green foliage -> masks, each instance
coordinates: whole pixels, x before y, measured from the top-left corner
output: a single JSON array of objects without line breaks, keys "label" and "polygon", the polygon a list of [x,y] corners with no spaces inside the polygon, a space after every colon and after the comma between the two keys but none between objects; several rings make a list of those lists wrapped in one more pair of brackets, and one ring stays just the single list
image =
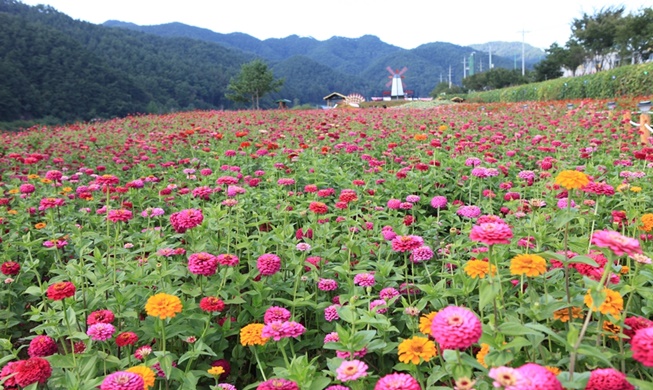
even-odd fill
[{"label": "green foliage", "polygon": [[475,102],[503,102],[559,100],[592,98],[599,99],[626,96],[648,96],[653,94],[653,63],[625,66],[591,75],[572,78],[563,78],[491,91],[476,92],[468,94],[468,100]]}]

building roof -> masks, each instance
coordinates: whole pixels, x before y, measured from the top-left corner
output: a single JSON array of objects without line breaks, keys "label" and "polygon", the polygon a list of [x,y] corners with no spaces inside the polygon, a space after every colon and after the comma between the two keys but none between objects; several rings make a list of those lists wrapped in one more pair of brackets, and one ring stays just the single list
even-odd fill
[{"label": "building roof", "polygon": [[323,100],[328,100],[336,98],[343,99],[344,99],[347,97],[339,93],[335,92],[332,93],[324,97]]}]

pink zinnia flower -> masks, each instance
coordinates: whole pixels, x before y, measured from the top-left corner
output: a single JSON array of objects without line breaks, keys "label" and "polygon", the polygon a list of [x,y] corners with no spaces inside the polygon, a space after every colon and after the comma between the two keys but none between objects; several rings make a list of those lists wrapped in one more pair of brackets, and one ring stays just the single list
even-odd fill
[{"label": "pink zinnia flower", "polygon": [[354,280],[354,284],[363,287],[370,287],[374,286],[375,282],[375,279],[373,274],[367,273],[363,273],[355,275]]},{"label": "pink zinnia flower", "polygon": [[238,265],[240,259],[236,256],[231,254],[221,254],[217,256],[217,260],[218,264],[225,266],[234,266]]},{"label": "pink zinnia flower", "polygon": [[111,323],[115,320],[115,316],[113,312],[109,310],[98,310],[91,313],[87,318],[87,325],[93,325],[99,323]]},{"label": "pink zinnia flower", "polygon": [[477,206],[470,205],[468,206],[461,206],[456,212],[458,215],[467,218],[471,219],[479,217],[481,214],[481,209]]},{"label": "pink zinnia flower", "polygon": [[370,311],[375,311],[376,313],[383,314],[387,313],[387,307],[379,308],[377,309],[378,306],[387,306],[387,301],[383,299],[378,299],[370,302],[369,307]]},{"label": "pink zinnia flower", "polygon": [[411,251],[418,248],[422,246],[424,242],[422,238],[418,236],[414,235],[409,235],[407,236],[397,236],[391,241],[392,249],[397,252],[402,252]]},{"label": "pink zinnia flower", "polygon": [[487,245],[504,244],[510,244],[510,240],[513,236],[513,233],[511,229],[507,224],[503,223],[488,222],[479,224],[473,226],[470,233],[470,240],[483,243]]},{"label": "pink zinnia flower", "polygon": [[318,288],[322,291],[332,291],[337,289],[338,285],[336,281],[332,279],[325,279],[323,278],[319,280],[318,284]]},{"label": "pink zinnia flower", "polygon": [[490,368],[488,375],[490,378],[494,379],[493,386],[497,388],[502,387],[513,390],[522,389],[529,389],[525,383],[522,374],[516,369],[509,367],[502,366],[498,367]]},{"label": "pink zinnia flower", "polygon": [[401,200],[397,199],[389,199],[387,203],[387,207],[390,209],[399,209],[401,204]]},{"label": "pink zinnia flower", "polygon": [[52,367],[48,361],[40,357],[30,357],[29,359],[16,362],[11,368],[15,375],[13,378],[16,384],[21,387],[26,387],[34,383],[45,384],[51,375],[52,371]]},{"label": "pink zinnia flower", "polygon": [[170,222],[174,230],[178,233],[183,233],[187,230],[195,227],[201,224],[204,218],[201,209],[187,209],[179,212],[173,213],[170,217]]},{"label": "pink zinnia flower", "polygon": [[591,243],[599,247],[606,247],[613,251],[617,256],[621,256],[625,254],[632,256],[636,254],[641,254],[642,250],[638,240],[623,235],[615,231],[603,230],[595,231],[591,239]]},{"label": "pink zinnia flower", "polygon": [[432,249],[428,246],[421,246],[417,248],[413,250],[412,250],[410,258],[412,262],[417,263],[424,261],[430,260],[434,255],[434,253]]},{"label": "pink zinnia flower", "polygon": [[440,311],[433,319],[431,327],[431,334],[439,345],[441,349],[464,349],[469,347],[480,339],[482,332],[482,328],[481,323],[476,314],[467,308],[454,306],[448,306]]},{"label": "pink zinnia flower", "polygon": [[653,367],[653,327],[650,327],[637,330],[631,341],[631,348],[633,352],[633,358],[647,367]]},{"label": "pink zinnia flower", "polygon": [[401,294],[400,293],[397,289],[391,287],[387,287],[387,288],[382,289],[379,294],[380,298],[387,300],[391,299]]},{"label": "pink zinnia flower", "polygon": [[273,378],[261,383],[257,386],[256,390],[299,390],[297,383],[286,379],[278,378]]},{"label": "pink zinnia flower", "polygon": [[286,321],[290,319],[291,315],[290,311],[282,307],[274,306],[270,306],[266,311],[264,315],[264,324],[268,324],[275,321],[282,321],[280,322]]},{"label": "pink zinnia flower", "polygon": [[203,252],[199,252],[190,255],[188,259],[188,268],[191,273],[198,275],[210,276],[215,274],[217,270],[218,264],[217,257],[209,253]]},{"label": "pink zinnia flower", "polygon": [[632,390],[636,389],[626,380],[626,375],[623,373],[613,368],[607,368],[603,369],[596,369],[591,371],[589,380],[584,390]]},{"label": "pink zinnia flower", "polygon": [[402,373],[391,373],[379,379],[374,388],[374,390],[422,390],[418,382],[415,378],[408,374]]},{"label": "pink zinnia flower", "polygon": [[145,386],[143,378],[139,375],[135,373],[123,371],[119,371],[109,375],[105,378],[100,386],[100,390],[143,390]]},{"label": "pink zinnia flower", "polygon": [[261,275],[268,276],[274,275],[276,273],[281,269],[281,261],[279,257],[273,254],[262,254],[257,260],[257,267]]},{"label": "pink zinnia flower", "polygon": [[430,203],[432,207],[437,209],[441,209],[447,206],[447,198],[443,196],[436,196],[431,199]]},{"label": "pink zinnia flower", "polygon": [[326,321],[331,322],[340,319],[337,309],[341,306],[337,304],[333,304],[335,305],[331,305],[326,308],[325,309],[324,316]]},{"label": "pink zinnia flower", "polygon": [[116,222],[126,222],[133,218],[133,214],[130,210],[122,209],[111,209],[107,214],[107,220],[108,220],[115,223]]},{"label": "pink zinnia flower", "polygon": [[104,341],[112,337],[115,331],[115,327],[111,324],[103,323],[96,323],[98,324],[91,325],[88,329],[86,333],[92,340],[97,341]]},{"label": "pink zinnia flower", "polygon": [[517,369],[523,379],[523,385],[525,386],[520,388],[530,389],[535,388],[539,390],[563,390],[561,383],[553,373],[544,367],[533,363],[529,363],[522,366]]},{"label": "pink zinnia flower", "polygon": [[367,375],[367,371],[368,367],[364,362],[358,360],[354,360],[348,361],[344,360],[341,364],[336,371],[337,375],[337,379],[343,382],[356,380]]}]

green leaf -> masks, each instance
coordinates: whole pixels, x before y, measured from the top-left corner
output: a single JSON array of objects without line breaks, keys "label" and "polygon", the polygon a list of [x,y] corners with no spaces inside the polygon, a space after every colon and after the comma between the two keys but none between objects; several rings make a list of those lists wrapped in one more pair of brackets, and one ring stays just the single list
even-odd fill
[{"label": "green leaf", "polygon": [[492,283],[488,280],[482,280],[479,290],[479,309],[482,309],[493,301],[500,291],[500,285],[497,283]]},{"label": "green leaf", "polygon": [[593,259],[587,256],[581,255],[573,257],[568,261],[571,263],[578,263],[587,264],[594,267],[599,267],[598,263]]},{"label": "green leaf", "polygon": [[577,350],[579,354],[586,355],[590,357],[595,358],[599,360],[610,367],[612,364],[610,359],[615,354],[606,349],[601,349],[591,346],[585,344],[581,344]]},{"label": "green leaf", "polygon": [[497,331],[505,335],[511,336],[534,335],[541,335],[541,333],[536,331],[535,330],[524,325],[520,324],[516,322],[506,322],[498,326]]},{"label": "green leaf", "polygon": [[321,390],[325,388],[331,383],[331,379],[323,375],[316,378],[314,378],[309,389],[310,390]]},{"label": "green leaf", "polygon": [[574,373],[573,380],[569,380],[569,372],[564,371],[560,373],[557,377],[565,389],[585,389],[590,377],[590,372]]}]

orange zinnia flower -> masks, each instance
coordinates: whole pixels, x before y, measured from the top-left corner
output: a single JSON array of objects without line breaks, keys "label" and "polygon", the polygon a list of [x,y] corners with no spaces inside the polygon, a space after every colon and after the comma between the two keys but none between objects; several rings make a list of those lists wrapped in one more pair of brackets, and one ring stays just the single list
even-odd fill
[{"label": "orange zinnia flower", "polygon": [[240,341],[241,345],[245,346],[254,345],[265,345],[269,339],[262,337],[262,332],[265,325],[258,323],[253,323],[247,325],[240,330]]},{"label": "orange zinnia flower", "polygon": [[172,318],[182,311],[182,304],[180,299],[176,296],[164,293],[159,293],[150,297],[145,305],[145,309],[148,315],[161,318],[162,319]]},{"label": "orange zinnia flower", "polygon": [[510,269],[512,275],[525,275],[531,277],[537,276],[541,275],[546,272],[546,260],[540,256],[531,254],[521,254],[516,256],[511,260]]},{"label": "orange zinnia flower", "polygon": [[566,170],[559,173],[555,180],[555,184],[557,184],[569,190],[574,189],[579,189],[587,185],[590,181],[588,177],[585,173],[579,171],[571,170]]},{"label": "orange zinnia flower", "polygon": [[400,362],[405,363],[419,364],[422,360],[428,361],[438,354],[434,342],[425,337],[414,336],[401,342],[398,347],[398,358]]},{"label": "orange zinnia flower", "polygon": [[584,303],[593,311],[599,311],[603,314],[611,314],[614,318],[619,319],[622,311],[624,302],[622,297],[619,292],[606,288],[600,292],[605,294],[605,301],[597,308],[594,304],[592,297],[589,291],[584,298]]}]

